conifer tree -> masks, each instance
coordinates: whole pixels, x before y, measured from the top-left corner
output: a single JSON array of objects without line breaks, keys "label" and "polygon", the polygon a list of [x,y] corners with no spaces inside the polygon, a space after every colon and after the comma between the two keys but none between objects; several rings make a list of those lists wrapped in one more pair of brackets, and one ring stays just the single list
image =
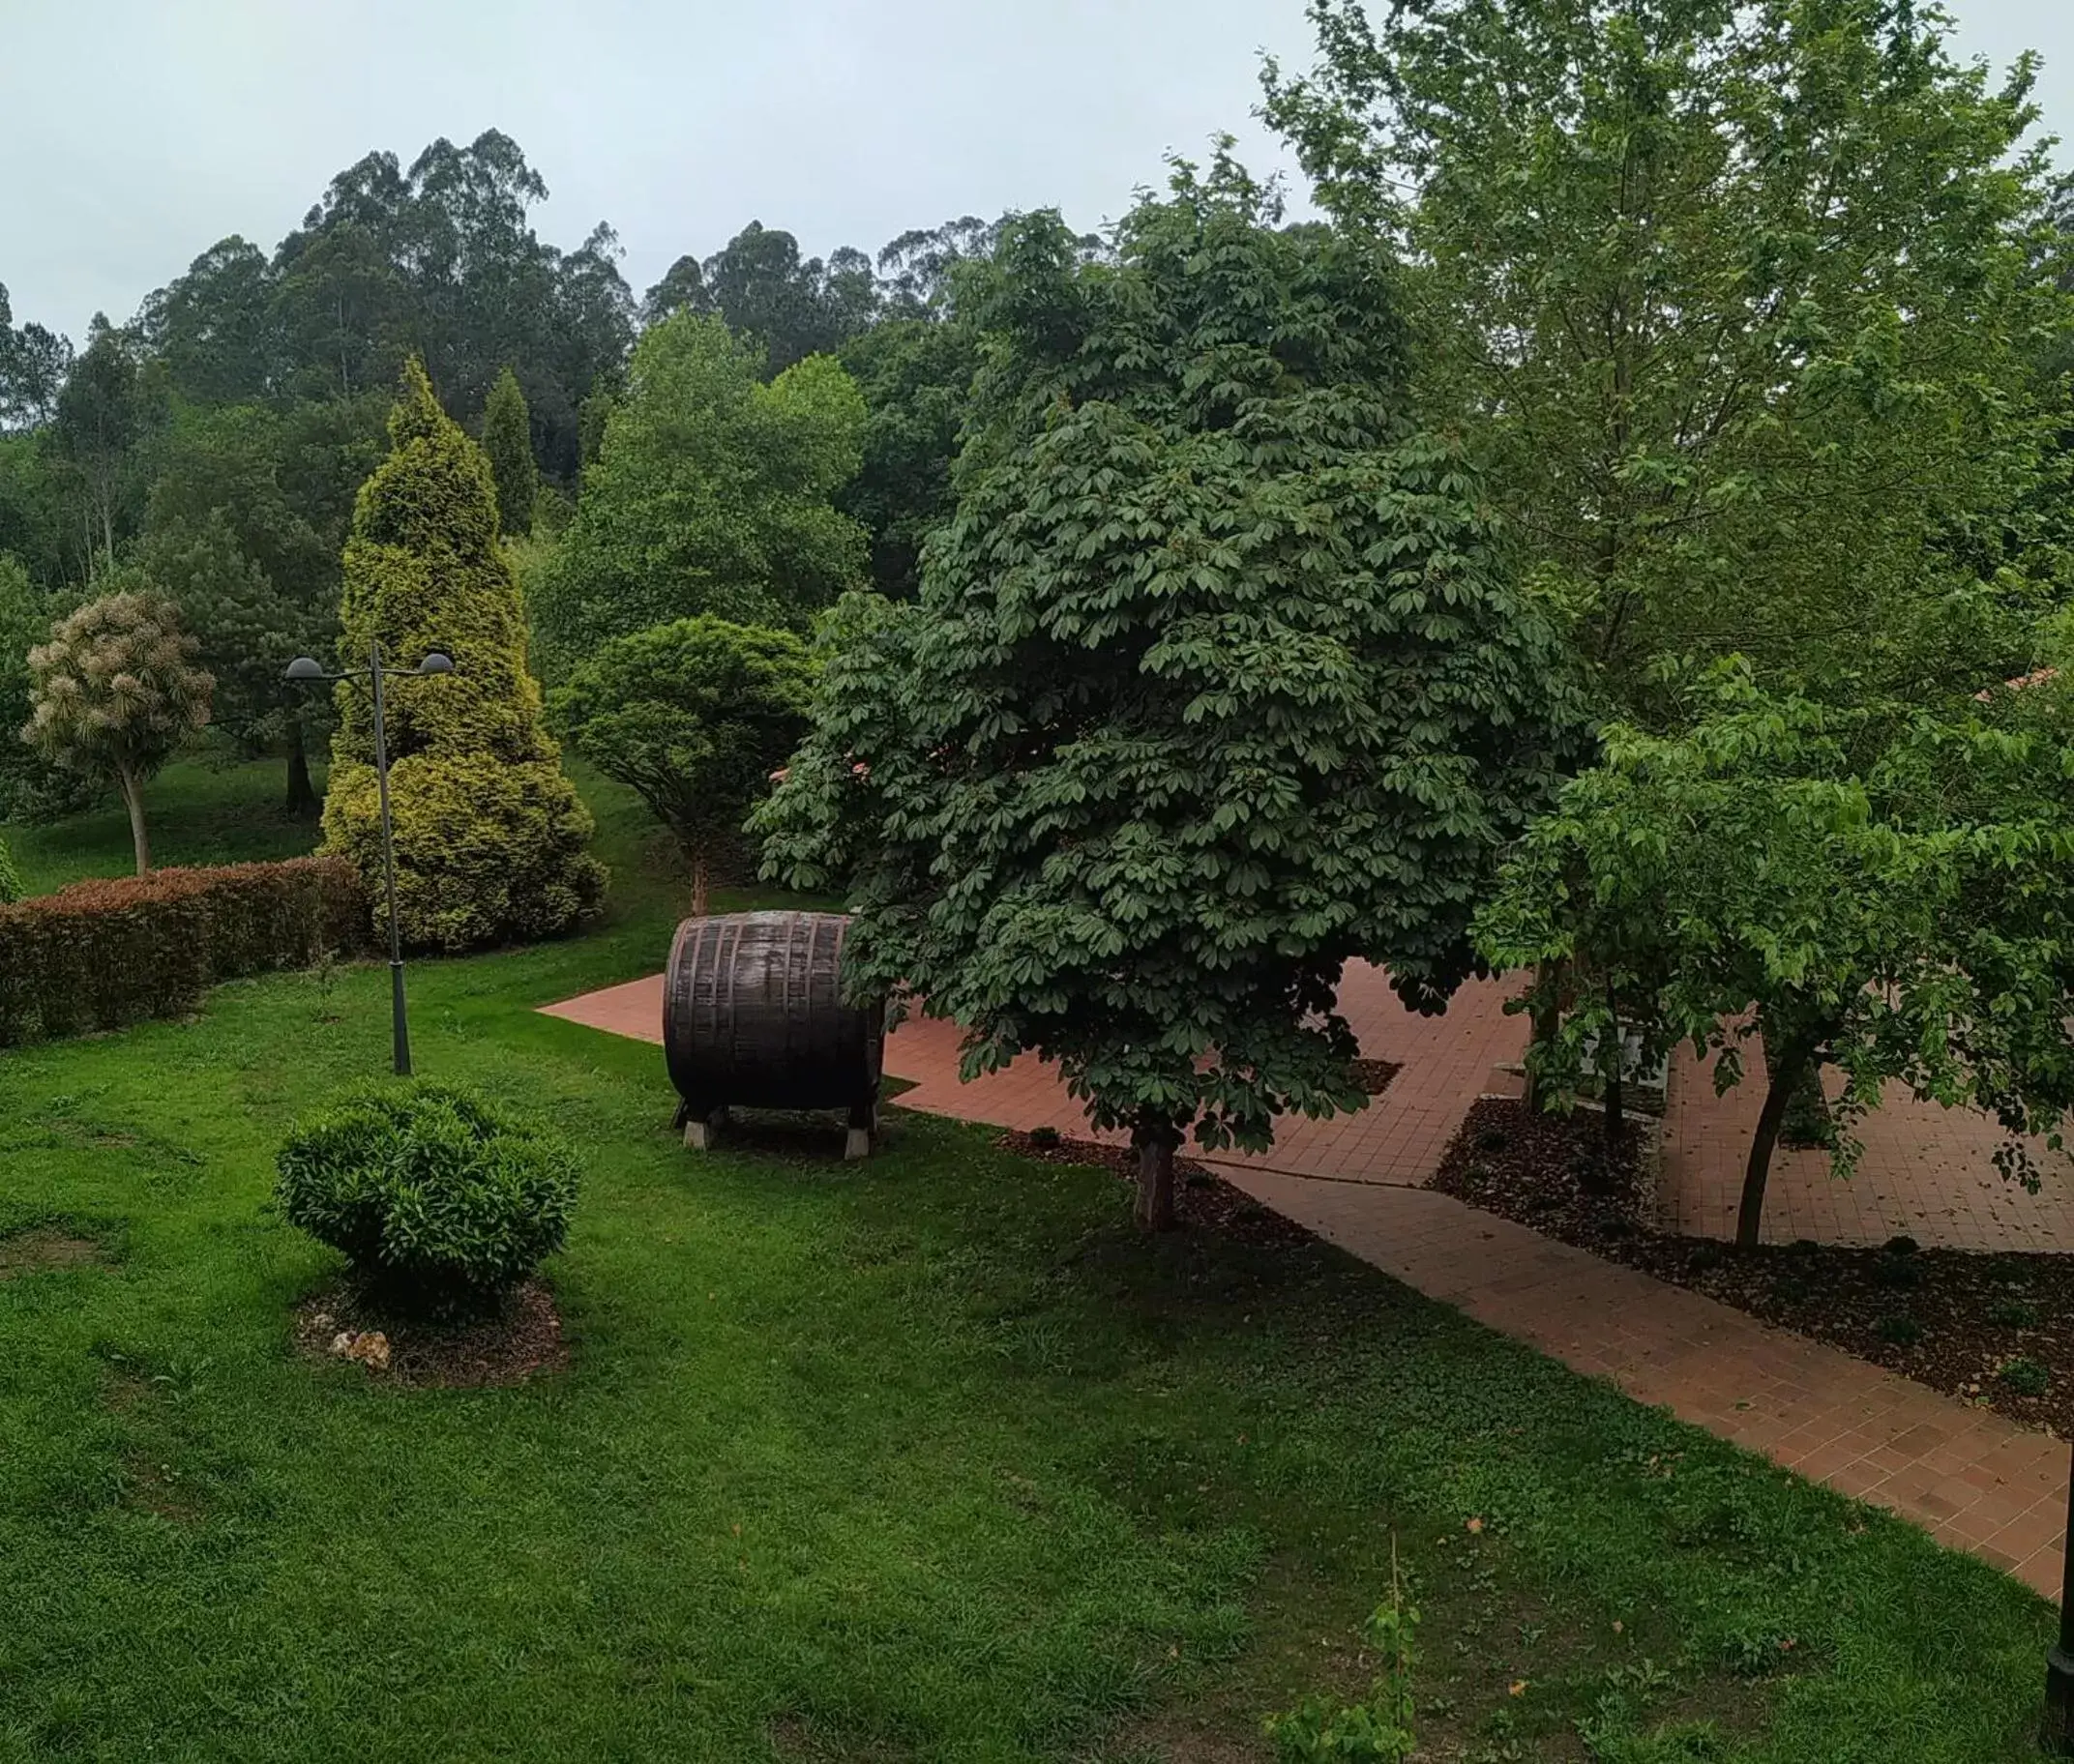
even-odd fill
[{"label": "conifer tree", "polygon": [[531,531],[539,477],[532,448],[528,406],[512,368],[506,367],[490,391],[484,411],[482,446],[489,464],[503,535],[520,539]]},{"label": "conifer tree", "polygon": [[[344,557],[341,652],[348,667],[366,667],[372,643],[396,670],[386,705],[400,919],[407,942],[450,951],[562,932],[601,903],[607,872],[584,849],[593,826],[543,724],[541,690],[526,668],[526,625],[516,576],[498,545],[494,488],[483,454],[440,409],[421,365],[412,361],[390,423],[392,453],[361,490]],[[327,850],[347,855],[370,876],[379,874],[380,834],[370,702],[364,691],[341,686],[325,827]],[[452,657],[452,675],[411,679],[406,672],[433,650]]]}]

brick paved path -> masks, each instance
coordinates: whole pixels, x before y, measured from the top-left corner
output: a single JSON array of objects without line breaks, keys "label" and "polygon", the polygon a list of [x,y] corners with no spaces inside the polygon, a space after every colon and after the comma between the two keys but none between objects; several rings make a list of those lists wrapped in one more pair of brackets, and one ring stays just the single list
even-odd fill
[{"label": "brick paved path", "polygon": [[[1900,1086],[1889,1086],[1884,1104],[1855,1129],[1866,1149],[1860,1167],[1848,1181],[1833,1177],[1826,1153],[1776,1150],[1767,1188],[1763,1236],[1776,1243],[1807,1238],[1828,1244],[1877,1245],[1904,1233],[1928,1246],[1974,1250],[2074,1251],[2074,1167],[2039,1143],[2031,1149],[2046,1179],[2035,1197],[1999,1175],[1992,1160],[2004,1135],[1988,1115],[1917,1102]],[[1687,1051],[1674,1064],[1671,1079],[1659,1186],[1659,1211],[1667,1228],[1697,1236],[1733,1238],[1743,1169],[1763,1101],[1762,1088],[1748,1081],[1717,1099],[1708,1071]],[[1832,1073],[1831,1093],[1842,1088]]]},{"label": "brick paved path", "polygon": [[[1375,969],[1350,970],[1341,1000],[1368,1057],[1403,1060],[1406,1069],[1369,1110],[1329,1123],[1290,1123],[1265,1158],[1215,1160],[1253,1195],[1400,1279],[1590,1374],[1852,1495],[1880,1504],[2052,1593],[2059,1587],[2069,1448],[1680,1288],[1607,1262],[1424,1188],[1469,1102],[1511,1080],[1494,1070],[1518,1057],[1525,1032],[1494,985],[1466,987],[1441,1019],[1421,1019],[1404,1011]],[[1003,1126],[1086,1132],[1083,1117],[1050,1069],[1030,1057],[966,1086],[957,1082],[957,1031],[921,1018],[904,1025],[888,1043],[887,1071],[915,1083],[901,1104]],[[550,1014],[614,1033],[660,1042],[663,982],[656,977],[548,1008]],[[1667,1164],[1705,1139],[1704,1074],[1674,1076]],[[1797,1168],[1784,1187],[1796,1195],[1816,1193]],[[1733,1161],[1734,1111],[1720,1109]],[[1794,1200],[1781,1214],[1800,1220],[1809,1202]]]}]

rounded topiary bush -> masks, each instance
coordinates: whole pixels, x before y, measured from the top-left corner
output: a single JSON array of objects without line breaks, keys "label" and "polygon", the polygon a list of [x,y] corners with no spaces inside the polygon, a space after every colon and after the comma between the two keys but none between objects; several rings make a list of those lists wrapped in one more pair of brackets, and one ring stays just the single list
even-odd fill
[{"label": "rounded topiary bush", "polygon": [[360,1089],[297,1127],[278,1155],[278,1199],[287,1220],[345,1254],[359,1282],[396,1303],[416,1308],[448,1309],[490,1304],[562,1246],[578,1187],[577,1161],[561,1140],[512,1119],[465,1089],[419,1081]]}]

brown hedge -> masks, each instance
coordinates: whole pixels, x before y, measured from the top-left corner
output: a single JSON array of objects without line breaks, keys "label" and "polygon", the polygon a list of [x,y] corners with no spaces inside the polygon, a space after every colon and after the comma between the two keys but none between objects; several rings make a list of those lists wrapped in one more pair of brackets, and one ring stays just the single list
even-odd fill
[{"label": "brown hedge", "polygon": [[193,1011],[209,987],[225,980],[313,963],[325,951],[356,951],[367,942],[368,909],[356,869],[341,858],[306,858],[275,863],[205,868],[166,868],[139,877],[82,881],[58,892],[0,906],[0,1045],[89,1033]]}]

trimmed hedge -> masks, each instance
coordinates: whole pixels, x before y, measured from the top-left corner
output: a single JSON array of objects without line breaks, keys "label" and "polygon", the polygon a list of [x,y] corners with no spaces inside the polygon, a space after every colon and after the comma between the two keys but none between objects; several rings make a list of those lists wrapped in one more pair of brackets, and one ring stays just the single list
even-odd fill
[{"label": "trimmed hedge", "polygon": [[91,1033],[152,1018],[184,1014],[197,1009],[209,987],[225,980],[313,963],[325,951],[358,951],[368,940],[369,912],[357,871],[341,858],[306,858],[283,862],[206,868],[166,868],[138,877],[82,881],[58,892],[0,906],[0,1045]]}]

